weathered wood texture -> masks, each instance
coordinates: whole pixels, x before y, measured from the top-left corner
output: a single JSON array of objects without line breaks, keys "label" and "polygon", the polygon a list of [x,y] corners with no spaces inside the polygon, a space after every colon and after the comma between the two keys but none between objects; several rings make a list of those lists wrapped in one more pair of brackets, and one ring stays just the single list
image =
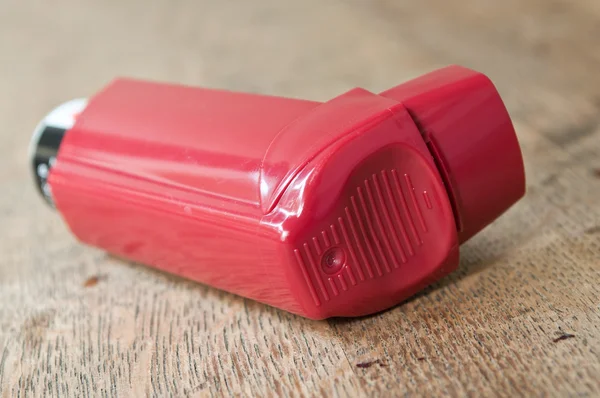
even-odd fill
[{"label": "weathered wood texture", "polygon": [[[599,396],[600,387],[600,3],[596,0],[341,1],[178,1],[30,2],[3,0],[0,8],[0,396],[107,396],[152,395],[338,396],[461,395]],[[117,75],[323,100],[356,86],[378,91],[437,67],[456,62],[486,72],[495,81],[514,118],[525,157],[528,182],[527,197],[462,249],[461,269],[407,303],[380,314],[362,319],[314,322],[137,265],[128,264],[75,242],[57,215],[45,207],[34,191],[25,158],[30,132],[42,115],[64,100],[92,93]]]}]

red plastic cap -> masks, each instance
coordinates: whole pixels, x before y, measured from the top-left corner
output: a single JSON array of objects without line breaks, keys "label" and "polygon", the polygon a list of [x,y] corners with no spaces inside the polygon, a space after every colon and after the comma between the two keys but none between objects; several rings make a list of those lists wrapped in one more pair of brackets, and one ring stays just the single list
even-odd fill
[{"label": "red plastic cap", "polygon": [[458,66],[449,66],[395,87],[380,94],[400,101],[406,107],[417,124],[436,161],[454,208],[459,239],[461,243],[467,240],[499,216],[525,194],[525,176],[522,156],[516,135],[508,113],[493,83],[483,74]]}]

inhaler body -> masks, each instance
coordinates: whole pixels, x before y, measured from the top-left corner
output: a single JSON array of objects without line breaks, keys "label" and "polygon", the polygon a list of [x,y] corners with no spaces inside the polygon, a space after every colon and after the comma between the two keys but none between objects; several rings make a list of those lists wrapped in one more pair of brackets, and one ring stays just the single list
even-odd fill
[{"label": "inhaler body", "polygon": [[[393,306],[458,267],[458,246],[513,204],[524,192],[523,166],[512,124],[494,87],[484,75],[459,67],[448,67],[379,94],[356,88],[325,103],[122,79],[117,80],[88,100],[77,100],[56,109],[39,128],[34,139],[32,161],[40,192],[58,211],[74,235],[82,242],[106,250],[110,253],[314,319],[370,314]],[[483,172],[471,169],[477,162],[500,159]],[[60,118],[67,120],[58,131],[52,129]]]}]

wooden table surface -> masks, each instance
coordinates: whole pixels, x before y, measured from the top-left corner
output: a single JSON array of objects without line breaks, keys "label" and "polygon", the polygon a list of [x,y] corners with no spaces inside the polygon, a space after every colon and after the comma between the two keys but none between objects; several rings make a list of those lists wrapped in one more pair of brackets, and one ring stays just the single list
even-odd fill
[{"label": "wooden table surface", "polygon": [[[600,2],[596,0],[412,1],[304,0],[291,3],[277,0],[229,1],[26,2],[3,0],[0,6],[0,396],[258,396],[394,396],[405,395],[600,396]],[[101,251],[78,244],[60,220],[37,196],[30,179],[26,153],[31,130],[47,111],[67,99],[89,95],[118,75],[319,100],[326,100],[357,85],[375,92],[452,62],[486,72],[497,85],[513,117],[525,158],[528,193],[520,203],[462,248],[460,269],[413,299],[386,312],[361,319],[311,321],[204,286],[112,258]]]}]

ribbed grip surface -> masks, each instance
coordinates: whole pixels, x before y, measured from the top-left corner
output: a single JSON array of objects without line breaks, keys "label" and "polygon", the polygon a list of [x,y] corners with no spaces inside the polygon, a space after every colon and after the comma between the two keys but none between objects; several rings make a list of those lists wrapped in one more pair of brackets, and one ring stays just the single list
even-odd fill
[{"label": "ribbed grip surface", "polygon": [[[367,280],[381,277],[394,272],[410,261],[423,246],[423,235],[429,231],[423,213],[433,209],[432,201],[427,191],[417,192],[409,175],[394,168],[375,173],[350,189],[345,202],[328,226],[294,249],[294,253],[315,304],[319,307],[323,301],[328,301],[357,285]],[[344,263],[335,273],[327,272],[326,254],[333,248],[343,248]]]}]

